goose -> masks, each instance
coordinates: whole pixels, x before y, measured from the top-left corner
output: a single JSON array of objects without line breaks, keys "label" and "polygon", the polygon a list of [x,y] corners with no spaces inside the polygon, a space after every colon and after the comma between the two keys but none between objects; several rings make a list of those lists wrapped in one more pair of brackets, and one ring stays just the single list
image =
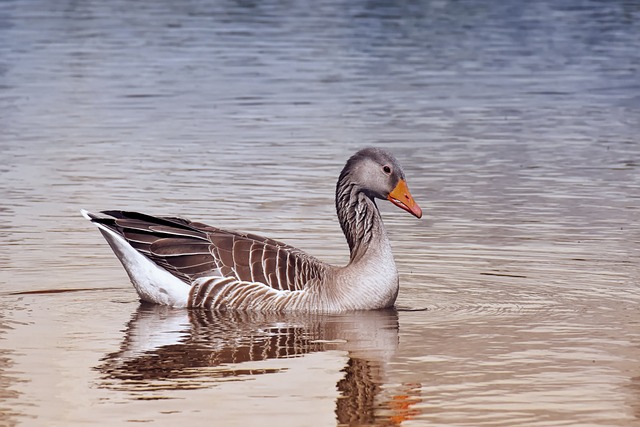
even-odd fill
[{"label": "goose", "polygon": [[153,216],[136,212],[116,210],[103,211],[100,216],[81,209],[82,215],[96,225],[122,264],[142,301],[179,308],[200,308],[221,311],[307,312],[334,313],[388,308],[394,305],[399,289],[399,278],[391,248],[375,199],[385,199],[418,218],[422,218],[422,211],[409,191],[403,170],[393,155],[379,148],[364,148],[350,157],[341,172],[336,187],[335,203],[339,222],[350,249],[350,260],[346,266],[332,266],[295,247],[258,235],[225,230],[179,217]]}]

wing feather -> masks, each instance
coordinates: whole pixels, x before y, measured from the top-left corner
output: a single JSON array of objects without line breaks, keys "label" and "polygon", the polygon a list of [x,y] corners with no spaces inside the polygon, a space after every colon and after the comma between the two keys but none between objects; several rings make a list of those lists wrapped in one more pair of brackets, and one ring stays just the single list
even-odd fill
[{"label": "wing feather", "polygon": [[[94,217],[93,221],[103,224],[121,235],[136,249],[172,274],[195,287],[196,280],[201,277],[221,276],[234,278],[236,286],[249,283],[262,284],[265,288],[254,288],[261,294],[270,295],[269,288],[277,292],[303,290],[308,283],[320,277],[324,272],[324,264],[300,250],[275,240],[256,235],[224,230],[200,223],[173,217],[156,217],[135,212],[115,211],[105,211],[111,218]],[[231,301],[224,296],[231,290],[222,282],[206,287],[206,295],[200,295],[199,291],[194,288],[198,305],[206,305],[206,301]],[[245,305],[249,294],[236,288],[231,299],[237,304]]]},{"label": "wing feather", "polygon": [[250,267],[250,262],[251,250],[255,241],[248,239],[242,239],[235,235],[233,245],[233,261],[236,266],[243,266]]},{"label": "wing feather", "polygon": [[210,250],[209,248],[211,244],[206,241],[183,238],[162,238],[160,239],[156,239],[150,246],[150,252],[158,256],[174,256],[207,254],[211,256]]},{"label": "wing feather", "polygon": [[282,285],[286,284],[290,286],[295,286],[296,280],[296,258],[291,254],[287,252],[286,254],[287,258],[287,281]]}]

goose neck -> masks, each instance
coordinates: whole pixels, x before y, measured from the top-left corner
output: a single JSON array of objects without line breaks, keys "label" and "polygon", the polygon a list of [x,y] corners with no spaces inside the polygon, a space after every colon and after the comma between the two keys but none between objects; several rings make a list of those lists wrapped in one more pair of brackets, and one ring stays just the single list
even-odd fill
[{"label": "goose neck", "polygon": [[345,183],[341,186],[339,182],[336,194],[336,205],[339,222],[348,243],[350,251],[350,265],[368,256],[372,256],[382,249],[386,249],[389,244],[379,212],[374,200],[353,184]]}]

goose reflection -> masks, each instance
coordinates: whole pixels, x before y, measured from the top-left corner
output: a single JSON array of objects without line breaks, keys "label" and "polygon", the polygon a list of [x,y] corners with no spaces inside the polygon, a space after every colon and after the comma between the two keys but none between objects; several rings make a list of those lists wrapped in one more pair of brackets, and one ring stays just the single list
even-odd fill
[{"label": "goose reflection", "polygon": [[356,312],[337,315],[309,314],[276,314],[174,310],[168,307],[142,304],[125,328],[125,335],[119,351],[106,355],[97,368],[101,374],[101,387],[134,392],[204,388],[228,379],[238,380],[252,376],[278,373],[287,368],[271,367],[250,362],[302,357],[310,353],[336,350],[347,353],[347,363],[342,370],[343,376],[336,385],[339,394],[336,404],[336,416],[339,424],[357,425],[361,424],[394,425],[412,416],[411,386],[401,393],[387,397],[383,390],[386,366],[395,353],[398,343],[398,316],[395,310]]}]

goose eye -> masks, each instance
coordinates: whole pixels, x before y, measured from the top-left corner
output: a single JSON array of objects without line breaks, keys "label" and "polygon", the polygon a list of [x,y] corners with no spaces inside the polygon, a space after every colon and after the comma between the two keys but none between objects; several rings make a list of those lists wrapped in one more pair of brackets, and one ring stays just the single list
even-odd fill
[{"label": "goose eye", "polygon": [[388,165],[384,165],[386,166],[383,166],[383,170],[385,174],[391,174],[391,169]]}]

